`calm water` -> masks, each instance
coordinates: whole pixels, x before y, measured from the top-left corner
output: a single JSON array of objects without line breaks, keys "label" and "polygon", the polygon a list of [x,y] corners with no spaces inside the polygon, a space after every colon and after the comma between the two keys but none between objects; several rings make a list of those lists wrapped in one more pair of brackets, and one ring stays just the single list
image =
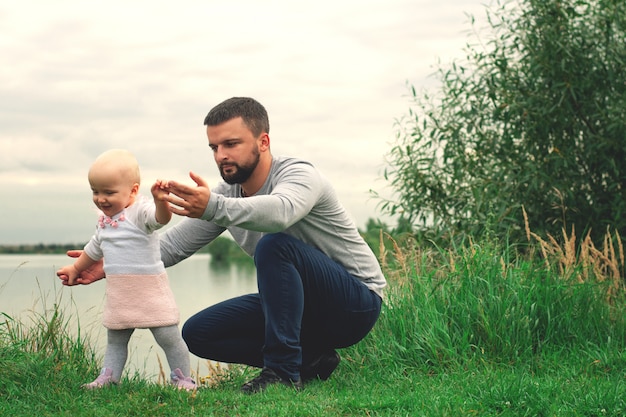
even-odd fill
[{"label": "calm water", "polygon": [[[73,330],[80,328],[81,334],[88,334],[98,354],[103,356],[106,343],[106,331],[101,323],[101,315],[104,304],[104,280],[86,286],[64,287],[54,273],[60,267],[72,261],[64,255],[0,255],[0,313],[5,313],[27,324],[34,314],[45,314],[53,309],[55,303],[60,305]],[[256,291],[256,282],[253,269],[232,265],[226,268],[217,269],[210,267],[209,255],[197,254],[174,266],[167,269],[171,286],[177,301],[180,312],[181,326],[187,318],[206,307],[228,298]],[[163,364],[165,371],[170,372],[163,352],[153,338],[149,330],[137,329],[131,339],[129,346],[129,360],[125,368],[126,372],[138,371],[147,378],[155,380],[159,371],[157,354]],[[205,374],[207,370],[206,361],[192,355],[191,366],[194,371],[199,369],[201,374]],[[93,379],[95,375],[85,376],[87,382]]]}]

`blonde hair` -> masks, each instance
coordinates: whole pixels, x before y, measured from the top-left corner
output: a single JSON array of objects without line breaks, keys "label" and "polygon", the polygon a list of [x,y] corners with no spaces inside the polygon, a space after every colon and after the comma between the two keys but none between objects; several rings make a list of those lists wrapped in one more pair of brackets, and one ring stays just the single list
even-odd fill
[{"label": "blonde hair", "polygon": [[97,170],[114,170],[119,175],[131,184],[135,183],[140,184],[140,171],[138,162],[132,153],[123,149],[111,149],[100,154],[93,163],[89,171],[89,176]]}]

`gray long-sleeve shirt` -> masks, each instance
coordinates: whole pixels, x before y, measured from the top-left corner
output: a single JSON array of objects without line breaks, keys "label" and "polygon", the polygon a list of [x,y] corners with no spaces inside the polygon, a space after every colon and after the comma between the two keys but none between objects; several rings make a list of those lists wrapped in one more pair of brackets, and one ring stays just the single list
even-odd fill
[{"label": "gray long-sleeve shirt", "polygon": [[308,162],[299,159],[283,157],[274,157],[269,175],[260,190],[253,196],[242,198],[241,185],[221,183],[213,189],[207,206],[201,219],[185,219],[161,235],[161,252],[164,265],[170,266],[186,258],[227,230],[246,253],[253,256],[258,242],[264,234],[282,232],[290,235],[318,249],[343,266],[346,270],[372,290],[382,297],[386,281],[376,257],[360,235],[357,228],[339,201],[331,183]]}]

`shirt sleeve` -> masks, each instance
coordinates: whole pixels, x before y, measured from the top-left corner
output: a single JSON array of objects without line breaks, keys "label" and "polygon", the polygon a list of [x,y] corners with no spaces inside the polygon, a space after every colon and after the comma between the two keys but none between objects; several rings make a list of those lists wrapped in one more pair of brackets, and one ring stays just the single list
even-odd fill
[{"label": "shirt sleeve", "polygon": [[322,189],[322,182],[316,169],[308,164],[294,164],[279,172],[273,178],[272,190],[269,194],[240,198],[227,197],[216,193],[212,193],[202,219],[207,220],[224,227],[236,226],[249,230],[270,233],[274,233],[283,231],[303,218],[309,213],[320,197]]},{"label": "shirt sleeve", "polygon": [[225,228],[200,219],[185,218],[178,223],[161,234],[160,239],[161,259],[166,267],[171,266],[185,259],[193,254],[224,232]]},{"label": "shirt sleeve", "polygon": [[89,242],[85,245],[84,250],[87,255],[93,260],[97,261],[103,258],[103,254],[100,243],[100,241],[97,231],[91,238]]},{"label": "shirt sleeve", "polygon": [[129,210],[129,215],[134,217],[134,224],[145,232],[149,234],[163,227],[156,219],[156,207],[153,200],[142,196],[135,204],[134,210]]}]

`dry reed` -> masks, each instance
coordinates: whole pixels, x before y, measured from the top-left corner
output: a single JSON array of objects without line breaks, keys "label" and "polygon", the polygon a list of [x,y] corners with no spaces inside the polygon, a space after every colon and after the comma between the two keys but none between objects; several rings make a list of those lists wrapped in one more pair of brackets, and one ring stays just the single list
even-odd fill
[{"label": "dry reed", "polygon": [[537,241],[547,268],[551,268],[552,265],[558,265],[559,275],[565,279],[573,279],[580,283],[593,281],[604,282],[608,280],[610,284],[607,289],[607,301],[611,302],[619,292],[623,292],[626,288],[624,284],[624,250],[620,234],[616,231],[614,236],[608,227],[603,241],[602,248],[597,248],[590,237],[590,231],[580,243],[577,250],[576,234],[573,225],[569,236],[563,227],[562,232],[562,242],[560,243],[549,233],[545,239],[530,231],[528,220],[524,207],[522,208],[525,224],[526,237],[531,243],[533,238]]},{"label": "dry reed", "polygon": [[[531,259],[539,249],[541,258],[548,269],[557,268],[555,272],[563,279],[577,283],[594,282],[609,282],[607,289],[607,301],[612,303],[618,294],[622,295],[626,288],[624,280],[625,262],[624,249],[620,235],[616,230],[613,234],[608,228],[601,247],[597,247],[592,240],[589,232],[582,240],[578,240],[573,226],[568,234],[566,228],[562,228],[562,235],[558,239],[549,234],[543,238],[530,230],[527,213],[522,206],[526,237],[531,245],[528,255]],[[429,268],[435,266],[435,278],[448,277],[456,271],[456,258],[460,255],[449,249],[445,255],[445,261],[441,262],[442,251],[429,251],[406,242],[401,246],[392,236],[380,230],[379,260],[392,287],[402,288],[409,284],[411,274],[423,264],[428,264]],[[393,266],[388,265],[389,250],[385,244],[386,239],[391,243],[392,256],[395,262]],[[500,261],[503,278],[507,275],[507,264],[501,256]],[[470,238],[470,250],[475,251],[473,242]],[[534,240],[538,245],[532,246]]]}]

